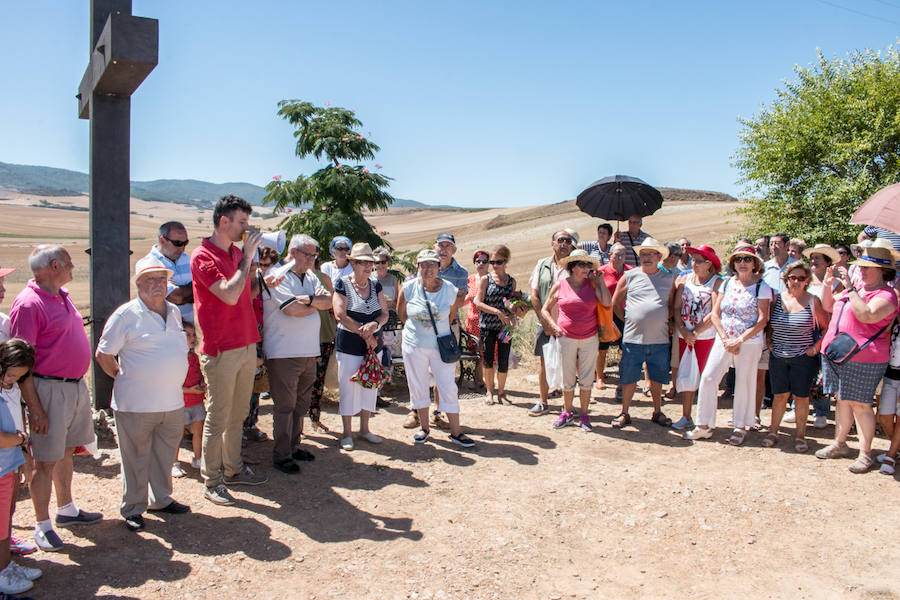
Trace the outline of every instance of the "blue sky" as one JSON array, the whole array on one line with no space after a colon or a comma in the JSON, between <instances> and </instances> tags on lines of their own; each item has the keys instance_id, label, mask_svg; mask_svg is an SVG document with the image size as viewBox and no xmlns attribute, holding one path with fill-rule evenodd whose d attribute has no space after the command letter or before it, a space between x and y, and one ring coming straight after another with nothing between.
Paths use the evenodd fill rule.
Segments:
<instances>
[{"instance_id":1,"label":"blue sky","mask_svg":"<svg viewBox=\"0 0 900 600\"><path fill-rule=\"evenodd\" d=\"M900 0L762 0L755 2L529 2L453 1L318 2L133 0L133 14L160 20L160 63L132 98L132 179L192 178L216 182L243 181L264 185L274 174L290 178L316 169L317 163L296 158L291 128L275 115L279 99L295 98L353 108L382 150L375 161L392 181L392 195L434 204L507 207L569 200L594 180L616 173L638 176L654 185L714 190L738 195L742 190L730 160L737 147L738 116L751 117L793 73L793 66L815 62L818 47L829 57L840 57L855 49L881 49L897 41ZM77 118L75 94L89 57L89 0L6 1L0 6L0 161L88 171L88 123Z\"/></svg>"}]
</instances>

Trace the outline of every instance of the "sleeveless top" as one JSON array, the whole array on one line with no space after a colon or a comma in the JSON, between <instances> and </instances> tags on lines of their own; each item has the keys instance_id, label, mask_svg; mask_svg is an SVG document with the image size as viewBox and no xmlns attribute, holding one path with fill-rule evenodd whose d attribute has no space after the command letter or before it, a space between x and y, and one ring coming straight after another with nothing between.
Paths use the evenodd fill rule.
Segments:
<instances>
[{"instance_id":1,"label":"sleeveless top","mask_svg":"<svg viewBox=\"0 0 900 600\"><path fill-rule=\"evenodd\" d=\"M660 269L651 275L638 268L625 271L624 277L627 283L627 291L625 301L625 323L622 340L627 343L642 344L669 344L669 299L675 276Z\"/></svg>"},{"instance_id":2,"label":"sleeveless top","mask_svg":"<svg viewBox=\"0 0 900 600\"><path fill-rule=\"evenodd\" d=\"M508 281L506 285L500 287L491 274L487 274L487 279L488 283L484 299L484 303L494 308L504 310L504 300L510 297L515 288L515 281L512 276L508 276ZM503 326L499 316L483 312L479 314L479 327L481 331L494 331L499 332Z\"/></svg>"},{"instance_id":3,"label":"sleeveless top","mask_svg":"<svg viewBox=\"0 0 900 600\"><path fill-rule=\"evenodd\" d=\"M810 294L809 302L802 310L792 313L785 312L781 299L782 293L775 296L774 306L770 318L770 323L772 330L772 354L782 358L792 358L805 353L815 342L814 332L815 326L815 320L813 311L814 295Z\"/></svg>"},{"instance_id":4,"label":"sleeveless top","mask_svg":"<svg viewBox=\"0 0 900 600\"><path fill-rule=\"evenodd\" d=\"M598 329L597 300L594 288L590 281L586 278L577 294L569 283L568 278L561 278L559 282L558 295L558 305L559 311L558 324L565 337L572 339L586 339L597 334Z\"/></svg>"},{"instance_id":5,"label":"sleeveless top","mask_svg":"<svg viewBox=\"0 0 900 600\"><path fill-rule=\"evenodd\" d=\"M727 338L736 338L751 328L758 322L758 300L771 300L773 296L772 289L763 280L745 287L735 276L725 281L722 287L722 299L720 303L720 320ZM764 332L760 331L751 339L745 340L744 344L762 344L764 340Z\"/></svg>"},{"instance_id":6,"label":"sleeveless top","mask_svg":"<svg viewBox=\"0 0 900 600\"><path fill-rule=\"evenodd\" d=\"M396 280L394 276L390 274L383 278L376 278L379 283L381 284L383 293L386 301L391 302L396 300L396 286L395 282Z\"/></svg>"},{"instance_id":7,"label":"sleeveless top","mask_svg":"<svg viewBox=\"0 0 900 600\"><path fill-rule=\"evenodd\" d=\"M378 300L378 293L382 291L381 284L373 279L369 280L369 294L367 298L361 297L347 275L342 277L335 282L335 292L347 297L347 315L352 319L361 324L365 324L377 320L381 315L381 306ZM357 356L365 356L367 349L366 344L362 337L345 329L339 322L337 326L336 351ZM378 341L376 351L381 351L382 342L380 333L376 336Z\"/></svg>"},{"instance_id":8,"label":"sleeveless top","mask_svg":"<svg viewBox=\"0 0 900 600\"><path fill-rule=\"evenodd\" d=\"M693 332L698 327L705 317L711 313L713 306L713 293L716 282L720 277L714 275L704 284L696 283L696 276L692 274L685 277L682 296L681 318L686 329ZM715 327L709 327L697 335L696 339L703 340L714 339L716 335ZM680 330L677 330L679 339L682 337Z\"/></svg>"}]
</instances>

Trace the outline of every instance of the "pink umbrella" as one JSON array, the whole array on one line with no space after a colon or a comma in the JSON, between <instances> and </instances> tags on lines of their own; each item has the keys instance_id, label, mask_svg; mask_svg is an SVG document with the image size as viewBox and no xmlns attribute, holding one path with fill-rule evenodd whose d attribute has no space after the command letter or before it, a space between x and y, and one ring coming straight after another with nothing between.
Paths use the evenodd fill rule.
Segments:
<instances>
[{"instance_id":1,"label":"pink umbrella","mask_svg":"<svg viewBox=\"0 0 900 600\"><path fill-rule=\"evenodd\" d=\"M873 195L855 211L850 222L854 224L877 226L900 234L900 182L886 187L880 190Z\"/></svg>"}]
</instances>

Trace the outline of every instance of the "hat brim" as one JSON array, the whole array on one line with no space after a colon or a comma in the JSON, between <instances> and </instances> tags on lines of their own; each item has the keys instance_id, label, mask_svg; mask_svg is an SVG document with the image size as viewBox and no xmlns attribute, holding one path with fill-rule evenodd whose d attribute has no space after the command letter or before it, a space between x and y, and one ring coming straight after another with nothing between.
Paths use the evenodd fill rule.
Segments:
<instances>
[{"instance_id":1,"label":"hat brim","mask_svg":"<svg viewBox=\"0 0 900 600\"><path fill-rule=\"evenodd\" d=\"M832 260L832 263L840 262L841 258L840 254L835 250L835 249L828 247L830 248L809 248L803 251L803 255L809 260L813 254L819 254L826 256Z\"/></svg>"},{"instance_id":2,"label":"hat brim","mask_svg":"<svg viewBox=\"0 0 900 600\"><path fill-rule=\"evenodd\" d=\"M16 270L15 268L0 268L0 277L4 277L8 275Z\"/></svg>"},{"instance_id":3,"label":"hat brim","mask_svg":"<svg viewBox=\"0 0 900 600\"><path fill-rule=\"evenodd\" d=\"M376 257L372 254L362 254L364 255L353 256L349 256L348 259L352 261L369 262L376 262Z\"/></svg>"},{"instance_id":4,"label":"hat brim","mask_svg":"<svg viewBox=\"0 0 900 600\"><path fill-rule=\"evenodd\" d=\"M174 274L172 270L165 268L156 267L152 267L135 274L133 280L136 282L144 275L157 272L165 272L167 279L171 279Z\"/></svg>"},{"instance_id":5,"label":"hat brim","mask_svg":"<svg viewBox=\"0 0 900 600\"><path fill-rule=\"evenodd\" d=\"M572 257L571 255L559 261L559 264L564 267L567 268L570 263L575 262L590 262L594 269L600 269L600 264L598 259L592 256L588 255L584 256L580 255Z\"/></svg>"},{"instance_id":6,"label":"hat brim","mask_svg":"<svg viewBox=\"0 0 900 600\"><path fill-rule=\"evenodd\" d=\"M728 256L726 264L731 266L735 257L740 256L748 256L755 259L755 262L759 268L762 268L764 265L762 258L755 254L748 252L734 252Z\"/></svg>"},{"instance_id":7,"label":"hat brim","mask_svg":"<svg viewBox=\"0 0 900 600\"><path fill-rule=\"evenodd\" d=\"M429 262L440 263L440 259L438 258L434 258L429 257L425 258L417 258L416 263L417 265L422 263Z\"/></svg>"},{"instance_id":8,"label":"hat brim","mask_svg":"<svg viewBox=\"0 0 900 600\"><path fill-rule=\"evenodd\" d=\"M683 250L690 255L698 255L703 257L711 262L715 268L716 272L721 271L721 260L715 252L711 252L692 247L687 247Z\"/></svg>"},{"instance_id":9,"label":"hat brim","mask_svg":"<svg viewBox=\"0 0 900 600\"><path fill-rule=\"evenodd\" d=\"M658 252L662 257L662 261L669 257L670 253L669 249L664 246L638 245L640 246L633 247L633 249L639 256L642 251L649 251Z\"/></svg>"}]
</instances>

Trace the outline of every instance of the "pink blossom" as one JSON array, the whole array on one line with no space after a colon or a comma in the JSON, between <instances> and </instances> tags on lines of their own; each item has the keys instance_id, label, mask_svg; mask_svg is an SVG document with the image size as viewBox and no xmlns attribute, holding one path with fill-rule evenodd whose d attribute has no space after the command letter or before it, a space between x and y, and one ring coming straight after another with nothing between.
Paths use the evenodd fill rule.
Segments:
<instances>
[{"instance_id":1,"label":"pink blossom","mask_svg":"<svg viewBox=\"0 0 900 600\"><path fill-rule=\"evenodd\" d=\"M376 163L376 168L381 169L382 167L382 165Z\"/></svg>"},{"instance_id":2,"label":"pink blossom","mask_svg":"<svg viewBox=\"0 0 900 600\"><path fill-rule=\"evenodd\" d=\"M384 230L380 231L379 234L383 236L388 234L388 231Z\"/></svg>"},{"instance_id":3,"label":"pink blossom","mask_svg":"<svg viewBox=\"0 0 900 600\"><path fill-rule=\"evenodd\" d=\"M331 102L329 101L327 102L326 103L327 106L331 106Z\"/></svg>"},{"instance_id":4,"label":"pink blossom","mask_svg":"<svg viewBox=\"0 0 900 600\"><path fill-rule=\"evenodd\" d=\"M361 171L364 173L369 173L369 170L365 168Z\"/></svg>"},{"instance_id":5,"label":"pink blossom","mask_svg":"<svg viewBox=\"0 0 900 600\"><path fill-rule=\"evenodd\" d=\"M341 137L342 141L347 141L350 139L347 137Z\"/></svg>"},{"instance_id":6,"label":"pink blossom","mask_svg":"<svg viewBox=\"0 0 900 600\"><path fill-rule=\"evenodd\" d=\"M355 136L358 138L356 139L363 139L363 137L364 136L360 135Z\"/></svg>"},{"instance_id":7,"label":"pink blossom","mask_svg":"<svg viewBox=\"0 0 900 600\"><path fill-rule=\"evenodd\" d=\"M288 208L287 207L286 212L291 213L293 212L293 209L292 208Z\"/></svg>"},{"instance_id":8,"label":"pink blossom","mask_svg":"<svg viewBox=\"0 0 900 600\"><path fill-rule=\"evenodd\" d=\"M322 211L326 211L327 209L327 207L326 206L322 206L321 209Z\"/></svg>"},{"instance_id":9,"label":"pink blossom","mask_svg":"<svg viewBox=\"0 0 900 600\"><path fill-rule=\"evenodd\" d=\"M282 176L280 175L276 175L271 178L276 181L280 181L282 178Z\"/></svg>"}]
</instances>

